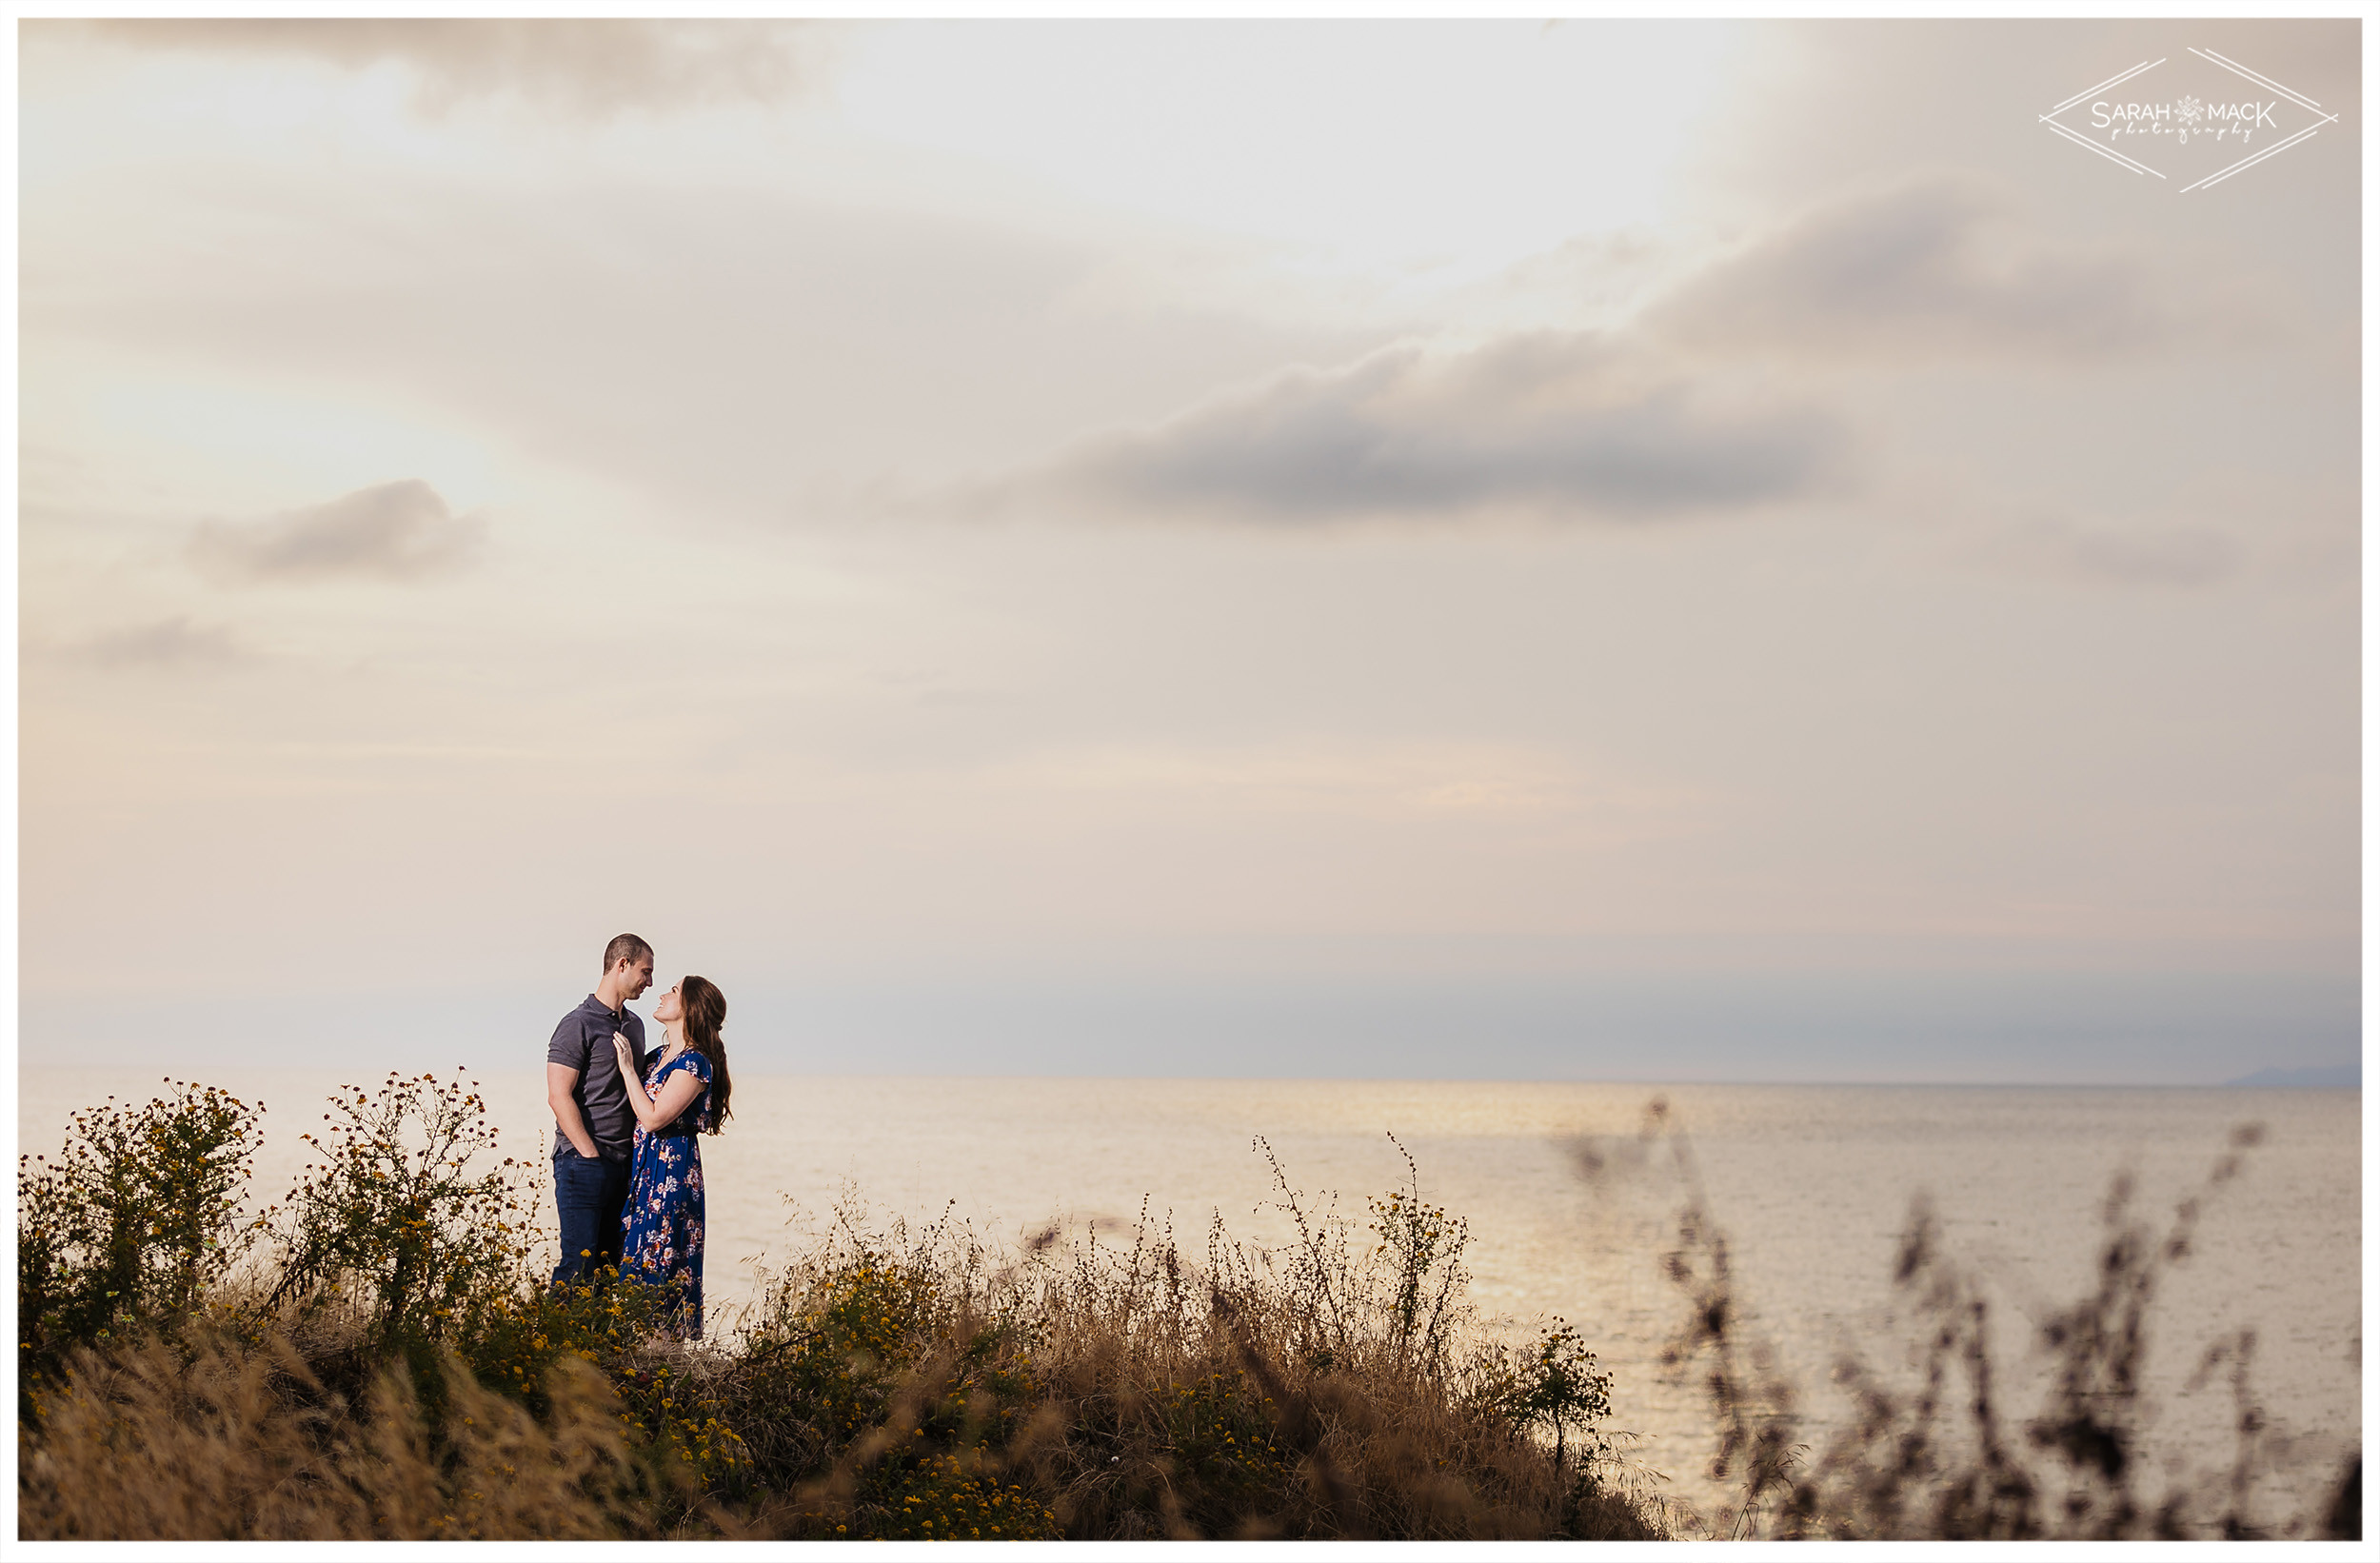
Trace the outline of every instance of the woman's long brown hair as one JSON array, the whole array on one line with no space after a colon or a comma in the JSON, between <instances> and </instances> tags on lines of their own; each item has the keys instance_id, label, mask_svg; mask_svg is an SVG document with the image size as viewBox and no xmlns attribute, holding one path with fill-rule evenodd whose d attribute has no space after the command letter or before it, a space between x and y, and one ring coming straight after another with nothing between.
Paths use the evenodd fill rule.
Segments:
<instances>
[{"instance_id":1,"label":"woman's long brown hair","mask_svg":"<svg viewBox=\"0 0 2380 1563\"><path fill-rule=\"evenodd\" d=\"M729 1114L730 1080L727 1058L721 1036L726 1015L725 1000L717 985L699 976L689 975L681 979L680 990L684 1030L688 1049L702 1053L711 1064L708 1109L704 1116L704 1132L720 1134L722 1122Z\"/></svg>"}]
</instances>

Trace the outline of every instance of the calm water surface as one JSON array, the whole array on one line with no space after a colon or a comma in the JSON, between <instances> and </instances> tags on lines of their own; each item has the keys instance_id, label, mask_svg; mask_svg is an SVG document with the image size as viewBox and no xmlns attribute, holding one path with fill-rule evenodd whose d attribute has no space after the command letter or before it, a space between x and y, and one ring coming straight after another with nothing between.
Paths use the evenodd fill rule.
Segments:
<instances>
[{"instance_id":1,"label":"calm water surface","mask_svg":"<svg viewBox=\"0 0 2380 1563\"><path fill-rule=\"evenodd\" d=\"M2132 1173L2141 1210L2161 1221L2206 1176L2236 1125L2262 1123L2268 1138L2207 1208L2194 1256L2171 1276L2155 1313L2149 1378L2169 1405L2152 1454L2229 1457L2230 1385L2187 1388L2207 1344L2245 1326L2257 1331L2253 1382L2269 1415L2291 1440L2270 1496L2309 1503L2360 1436L2360 1096L2358 1092L1897 1087L1670 1086L1451 1082L879 1078L739 1076L728 1132L703 1142L710 1220L705 1279L715 1331L749 1289L754 1260L793 1248L849 1188L882 1217L934 1217L950 1204L979 1230L1011 1240L1058 1217L1128 1231L1145 1197L1198 1254L1211 1212L1241 1238L1276 1244L1287 1235L1253 1137L1265 1136L1299 1189L1353 1216L1405 1176L1391 1131L1419 1161L1424 1196L1470 1220L1475 1299L1521 1324L1557 1313L1579 1327L1616 1377L1614 1424L1643 1435L1635 1454L1685 1500L1709 1507L1709 1418L1697 1388L1665 1378L1657 1358L1682 1319L1680 1297L1660 1270L1683 1187L1663 1166L1580 1176L1577 1146L1632 1144L1649 1100L1660 1096L1690 1137L1713 1214L1726 1233L1751 1321L1801 1388L1814 1443L1843 1412L1828 1372L1847 1346L1886 1371L1906 1357L1889 1273L1914 1197L1930 1197L1951 1251L1997 1293L2013 1406L2025 1407L2026 1322L2084 1294L2110 1179ZM213 1082L268 1105L258 1186L275 1191L305 1157L294 1136L321 1122L322 1099L347 1074L224 1070ZM54 1148L70 1110L110 1093L144 1100L159 1088L151 1072L23 1073L19 1148ZM506 1153L544 1159L551 1133L541 1073L481 1074Z\"/></svg>"}]
</instances>

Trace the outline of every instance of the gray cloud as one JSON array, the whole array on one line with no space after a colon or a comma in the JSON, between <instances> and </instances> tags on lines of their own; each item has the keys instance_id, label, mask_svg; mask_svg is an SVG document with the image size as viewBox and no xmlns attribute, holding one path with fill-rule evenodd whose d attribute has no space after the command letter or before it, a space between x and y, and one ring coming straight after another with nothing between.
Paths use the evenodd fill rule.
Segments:
<instances>
[{"instance_id":1,"label":"gray cloud","mask_svg":"<svg viewBox=\"0 0 2380 1563\"><path fill-rule=\"evenodd\" d=\"M486 535L486 522L476 514L452 515L446 501L425 481L409 479L367 487L322 505L293 510L258 522L240 524L210 520L197 525L188 548L197 567L218 579L246 583L290 582L340 577L410 581L454 572L468 564Z\"/></svg>"},{"instance_id":2,"label":"gray cloud","mask_svg":"<svg viewBox=\"0 0 2380 1563\"><path fill-rule=\"evenodd\" d=\"M1365 518L1429 518L1502 507L1565 520L1650 520L1796 498L1821 487L1837 469L1845 437L1836 422L1812 406L1740 384L1727 394L1667 370L1609 333L1522 333L1458 355L1393 346L1340 368L1290 370L1249 391L1211 401L1154 428L1096 438L1010 488L1034 497L1054 493L1158 513L1190 512L1291 526Z\"/></svg>"},{"instance_id":3,"label":"gray cloud","mask_svg":"<svg viewBox=\"0 0 2380 1563\"><path fill-rule=\"evenodd\" d=\"M416 76L418 107L437 112L467 99L509 95L549 110L601 118L627 109L669 109L737 101L771 102L794 90L808 74L823 30L783 22L624 19L249 19L115 20L87 23L111 38L148 48L303 56L359 70L391 59L403 63Z\"/></svg>"},{"instance_id":4,"label":"gray cloud","mask_svg":"<svg viewBox=\"0 0 2380 1563\"><path fill-rule=\"evenodd\" d=\"M186 617L176 617L106 633L66 649L61 659L109 671L167 669L170 670L221 668L248 660L248 655L228 629L195 625Z\"/></svg>"},{"instance_id":5,"label":"gray cloud","mask_svg":"<svg viewBox=\"0 0 2380 1563\"><path fill-rule=\"evenodd\" d=\"M1707 346L1788 349L1798 356L1919 358L1949 352L2015 353L2069 359L2156 346L2197 329L2181 310L2158 300L2159 272L2143 258L2111 249L2058 245L2026 233L2013 214L2011 199L1996 187L1965 175L1932 175L1820 206L1681 284L1649 310L1644 322L1666 339Z\"/></svg>"}]
</instances>

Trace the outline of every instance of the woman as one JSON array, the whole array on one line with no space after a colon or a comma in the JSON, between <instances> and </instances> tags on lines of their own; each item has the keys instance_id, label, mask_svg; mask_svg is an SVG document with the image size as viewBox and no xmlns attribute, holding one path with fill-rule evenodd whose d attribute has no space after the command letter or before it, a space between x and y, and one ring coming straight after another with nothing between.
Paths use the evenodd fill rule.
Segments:
<instances>
[{"instance_id":1,"label":"woman","mask_svg":"<svg viewBox=\"0 0 2380 1563\"><path fill-rule=\"evenodd\" d=\"M621 1267L623 1276L668 1286L675 1293L664 1305L664 1330L681 1340L699 1337L702 1326L702 1257L705 1206L697 1133L717 1133L727 1115L730 1081L721 1034L726 1008L719 987L691 974L663 995L652 1016L664 1031L665 1044L651 1057L640 1081L634 1049L625 1034L615 1033L614 1040L630 1106L636 1116Z\"/></svg>"}]
</instances>

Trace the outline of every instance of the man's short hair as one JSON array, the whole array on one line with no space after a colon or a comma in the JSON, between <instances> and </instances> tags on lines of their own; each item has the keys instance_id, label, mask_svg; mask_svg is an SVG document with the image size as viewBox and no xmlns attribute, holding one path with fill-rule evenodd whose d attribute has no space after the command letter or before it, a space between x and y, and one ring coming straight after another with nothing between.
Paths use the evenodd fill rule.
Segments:
<instances>
[{"instance_id":1,"label":"man's short hair","mask_svg":"<svg viewBox=\"0 0 2380 1563\"><path fill-rule=\"evenodd\" d=\"M642 938L631 933L624 933L612 939L605 948L603 969L608 972L624 960L633 963L642 959L650 959L653 954L652 947Z\"/></svg>"}]
</instances>

